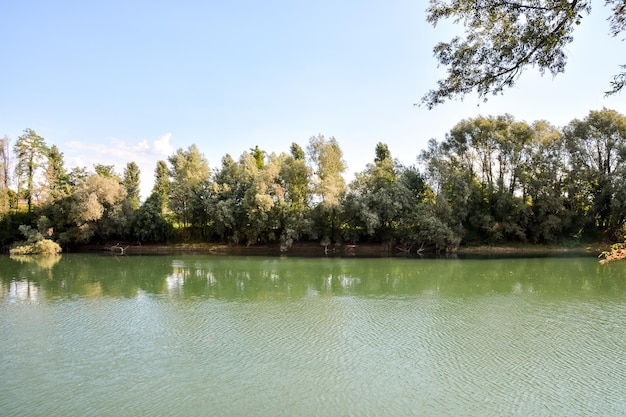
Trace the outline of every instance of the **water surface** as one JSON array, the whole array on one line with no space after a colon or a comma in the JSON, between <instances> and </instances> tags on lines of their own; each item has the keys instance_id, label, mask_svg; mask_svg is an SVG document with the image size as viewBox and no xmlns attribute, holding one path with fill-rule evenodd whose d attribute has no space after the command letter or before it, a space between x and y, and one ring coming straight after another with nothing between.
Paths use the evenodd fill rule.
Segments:
<instances>
[{"instance_id":1,"label":"water surface","mask_svg":"<svg viewBox=\"0 0 626 417\"><path fill-rule=\"evenodd\" d=\"M38 261L0 257L0 415L15 416L160 416L626 416L626 262L599 266L595 258L473 259L359 259L232 257L190 255L129 257L82 255L67 255Z\"/></svg>"}]
</instances>

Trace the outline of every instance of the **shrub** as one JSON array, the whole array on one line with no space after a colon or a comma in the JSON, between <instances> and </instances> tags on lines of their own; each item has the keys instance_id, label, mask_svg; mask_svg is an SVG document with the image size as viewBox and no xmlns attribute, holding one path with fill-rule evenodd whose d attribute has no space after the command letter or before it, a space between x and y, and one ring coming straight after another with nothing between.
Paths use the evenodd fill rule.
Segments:
<instances>
[{"instance_id":1,"label":"shrub","mask_svg":"<svg viewBox=\"0 0 626 417\"><path fill-rule=\"evenodd\" d=\"M57 254L61 252L61 247L55 242L49 239L44 238L42 234L38 230L34 229L27 225L22 225L18 228L26 238L26 241L17 243L10 251L10 255L21 255L44 254Z\"/></svg>"}]
</instances>

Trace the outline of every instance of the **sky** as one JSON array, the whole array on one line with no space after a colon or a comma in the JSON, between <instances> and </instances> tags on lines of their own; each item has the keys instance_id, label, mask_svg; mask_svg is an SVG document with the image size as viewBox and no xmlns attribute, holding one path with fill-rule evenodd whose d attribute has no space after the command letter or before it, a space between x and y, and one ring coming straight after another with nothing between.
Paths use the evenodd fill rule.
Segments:
<instances>
[{"instance_id":1,"label":"sky","mask_svg":"<svg viewBox=\"0 0 626 417\"><path fill-rule=\"evenodd\" d=\"M425 21L427 1L413 0L318 0L310 3L291 0L249 1L182 0L35 1L25 0L0 2L0 133L15 141L28 127L44 138L48 146L56 145L64 155L66 167L82 166L92 169L95 163L113 165L120 174L128 162L135 161L141 169L142 198L146 198L152 186L155 166L177 150L196 144L213 169L220 167L223 155L238 157L256 146L269 153L288 152L293 141L305 149L311 136L335 137L343 152L349 181L373 159L377 142L387 143L393 157L407 165L413 165L431 137L441 141L457 122L471 117L507 114L528 122L544 119L559 127L607 106L626 115L626 92L605 99L611 78L624 62L626 42L610 36L604 1L594 1L592 14L584 17L567 49L568 63L564 74L540 76L535 69L525 72L514 87L484 102L473 94L463 100L447 102L431 110L413 105L445 75L445 68L439 68L431 50L437 42L448 40L462 29L449 23L434 28Z\"/></svg>"}]
</instances>

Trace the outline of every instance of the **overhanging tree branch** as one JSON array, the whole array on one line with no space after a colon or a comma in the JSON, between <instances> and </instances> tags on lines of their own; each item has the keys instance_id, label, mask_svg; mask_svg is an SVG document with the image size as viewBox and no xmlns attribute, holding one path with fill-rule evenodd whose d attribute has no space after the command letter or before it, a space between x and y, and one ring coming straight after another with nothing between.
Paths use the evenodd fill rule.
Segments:
<instances>
[{"instance_id":1,"label":"overhanging tree branch","mask_svg":"<svg viewBox=\"0 0 626 417\"><path fill-rule=\"evenodd\" d=\"M525 69L530 66L537 67L542 74L547 70L554 76L564 71L567 59L564 49L573 39L572 34L575 26L579 24L583 13L590 13L590 2L581 0L533 0L525 2L478 0L463 1L459 0L431 0L427 20L435 26L441 18L452 18L455 23L463 22L465 29L465 37L455 37L451 41L438 43L433 50L439 64L447 67L447 78L437 81L437 88L429 91L419 103L431 109L449 99L460 98L474 91L485 100L488 95L501 93L505 88L513 85ZM613 5L613 16L610 20L613 35L619 32L626 26L626 0L606 0L605 5ZM626 70L614 77L611 83L612 89L606 94L613 94L622 89L626 78Z\"/></svg>"}]
</instances>

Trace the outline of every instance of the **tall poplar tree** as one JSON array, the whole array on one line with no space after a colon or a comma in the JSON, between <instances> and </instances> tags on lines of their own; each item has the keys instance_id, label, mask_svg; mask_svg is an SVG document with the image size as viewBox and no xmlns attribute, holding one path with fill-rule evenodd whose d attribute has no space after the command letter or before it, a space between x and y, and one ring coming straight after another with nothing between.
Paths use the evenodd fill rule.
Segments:
<instances>
[{"instance_id":1,"label":"tall poplar tree","mask_svg":"<svg viewBox=\"0 0 626 417\"><path fill-rule=\"evenodd\" d=\"M50 199L54 201L63 197L69 194L69 179L64 165L63 154L54 144L50 148L47 155L48 162L45 174L47 185L49 189Z\"/></svg>"},{"instance_id":2,"label":"tall poplar tree","mask_svg":"<svg viewBox=\"0 0 626 417\"><path fill-rule=\"evenodd\" d=\"M154 175L155 175L154 186L153 184L152 194L157 196L158 199L157 204L160 208L162 214L167 207L169 200L169 194L171 190L171 185L169 175L169 169L166 161L160 160L156 164Z\"/></svg>"},{"instance_id":3,"label":"tall poplar tree","mask_svg":"<svg viewBox=\"0 0 626 417\"><path fill-rule=\"evenodd\" d=\"M126 190L127 194L126 198L132 211L139 209L140 189L140 170L138 166L135 162L129 162L126 166L124 171L124 175L122 181L123 186Z\"/></svg>"}]
</instances>

